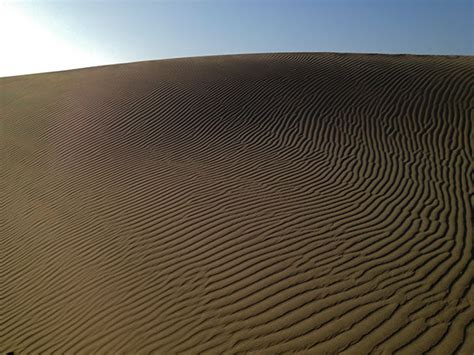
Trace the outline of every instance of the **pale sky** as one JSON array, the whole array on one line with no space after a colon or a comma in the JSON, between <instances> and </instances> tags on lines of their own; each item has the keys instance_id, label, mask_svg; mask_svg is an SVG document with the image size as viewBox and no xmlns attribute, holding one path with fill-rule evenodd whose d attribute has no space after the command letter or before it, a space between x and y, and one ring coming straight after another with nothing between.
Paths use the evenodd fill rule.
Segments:
<instances>
[{"instance_id":1,"label":"pale sky","mask_svg":"<svg viewBox=\"0 0 474 355\"><path fill-rule=\"evenodd\" d=\"M87 0L38 0L22 1L0 0L0 77L136 61L189 56L268 52L339 52L474 55L474 0L158 0L152 1L130 0L126 1L104 0L97 1Z\"/></svg>"},{"instance_id":2,"label":"pale sky","mask_svg":"<svg viewBox=\"0 0 474 355\"><path fill-rule=\"evenodd\" d=\"M44 72L99 65L113 61L113 59L98 51L89 51L73 42L60 32L56 31L46 23L40 21L27 11L20 4L0 2L0 42L1 46L0 63L0 77L22 74Z\"/></svg>"}]
</instances>

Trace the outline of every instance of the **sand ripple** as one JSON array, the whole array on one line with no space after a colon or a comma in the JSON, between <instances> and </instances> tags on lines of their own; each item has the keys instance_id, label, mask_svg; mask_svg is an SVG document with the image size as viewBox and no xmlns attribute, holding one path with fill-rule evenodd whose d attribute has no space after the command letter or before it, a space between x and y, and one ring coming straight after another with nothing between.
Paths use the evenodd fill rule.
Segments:
<instances>
[{"instance_id":1,"label":"sand ripple","mask_svg":"<svg viewBox=\"0 0 474 355\"><path fill-rule=\"evenodd\" d=\"M275 352L347 353L470 354L474 351L474 300L472 251L473 233L473 104L474 62L472 57L447 57L317 54L276 54L214 57L147 62L0 79L0 350L24 353Z\"/></svg>"}]
</instances>

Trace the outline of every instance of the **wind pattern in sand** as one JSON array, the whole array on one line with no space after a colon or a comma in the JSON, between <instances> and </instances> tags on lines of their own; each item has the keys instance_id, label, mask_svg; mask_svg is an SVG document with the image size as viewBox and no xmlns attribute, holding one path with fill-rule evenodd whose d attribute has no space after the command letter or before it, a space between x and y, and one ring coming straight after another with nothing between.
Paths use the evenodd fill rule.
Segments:
<instances>
[{"instance_id":1,"label":"wind pattern in sand","mask_svg":"<svg viewBox=\"0 0 474 355\"><path fill-rule=\"evenodd\" d=\"M450 57L322 54L271 54L165 60L0 79L0 350L24 353L120 353L277 352L340 353L471 354L474 350L473 264L472 260L473 222L473 108L474 58Z\"/></svg>"}]
</instances>

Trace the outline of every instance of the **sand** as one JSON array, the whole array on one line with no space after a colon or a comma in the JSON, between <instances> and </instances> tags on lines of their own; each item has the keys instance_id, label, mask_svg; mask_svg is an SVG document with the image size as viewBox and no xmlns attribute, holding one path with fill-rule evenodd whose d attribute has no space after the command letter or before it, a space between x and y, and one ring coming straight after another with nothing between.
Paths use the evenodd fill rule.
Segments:
<instances>
[{"instance_id":1,"label":"sand","mask_svg":"<svg viewBox=\"0 0 474 355\"><path fill-rule=\"evenodd\" d=\"M279 352L336 353L471 354L474 350L474 302L472 249L473 235L473 107L474 57L299 53L208 57L144 62L0 79L0 352L35 353L118 353Z\"/></svg>"}]
</instances>

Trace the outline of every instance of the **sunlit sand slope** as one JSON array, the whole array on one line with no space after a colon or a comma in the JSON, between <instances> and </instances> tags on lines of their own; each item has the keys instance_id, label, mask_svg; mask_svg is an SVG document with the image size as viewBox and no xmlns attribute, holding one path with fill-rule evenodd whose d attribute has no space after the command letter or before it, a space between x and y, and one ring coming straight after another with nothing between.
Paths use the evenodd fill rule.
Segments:
<instances>
[{"instance_id":1,"label":"sunlit sand slope","mask_svg":"<svg viewBox=\"0 0 474 355\"><path fill-rule=\"evenodd\" d=\"M472 243L473 239L473 104L474 58L325 54L279 54L212 57L146 62L0 79L0 351L27 353L108 353L239 352L386 353L472 354L474 348Z\"/></svg>"}]
</instances>

